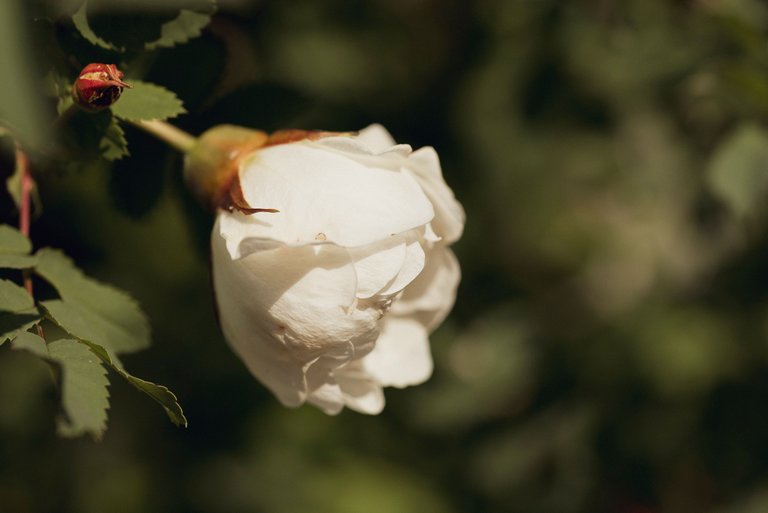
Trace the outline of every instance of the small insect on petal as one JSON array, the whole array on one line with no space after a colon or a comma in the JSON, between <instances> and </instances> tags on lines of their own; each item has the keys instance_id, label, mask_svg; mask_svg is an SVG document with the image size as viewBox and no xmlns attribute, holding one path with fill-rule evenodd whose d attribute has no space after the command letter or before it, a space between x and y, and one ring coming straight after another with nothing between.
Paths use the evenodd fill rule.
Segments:
<instances>
[{"instance_id":1,"label":"small insect on petal","mask_svg":"<svg viewBox=\"0 0 768 513\"><path fill-rule=\"evenodd\" d=\"M123 74L114 64L90 63L82 69L72 88L72 93L75 103L86 111L94 112L108 108L118 100L122 93L124 88L131 86L123 81Z\"/></svg>"}]
</instances>

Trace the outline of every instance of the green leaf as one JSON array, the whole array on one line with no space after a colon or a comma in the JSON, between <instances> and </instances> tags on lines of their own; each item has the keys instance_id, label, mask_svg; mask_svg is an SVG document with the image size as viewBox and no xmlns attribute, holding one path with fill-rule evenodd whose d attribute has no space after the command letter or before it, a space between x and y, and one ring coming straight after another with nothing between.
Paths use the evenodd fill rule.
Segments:
<instances>
[{"instance_id":1,"label":"green leaf","mask_svg":"<svg viewBox=\"0 0 768 513\"><path fill-rule=\"evenodd\" d=\"M36 254L38 261L35 271L55 287L62 299L41 302L42 306L46 309L55 322L75 337L100 345L115 353L138 351L150 346L150 330L148 320L136 302L126 293L87 277L77 268L69 258L59 251L46 248L41 250Z\"/></svg>"},{"instance_id":2,"label":"green leaf","mask_svg":"<svg viewBox=\"0 0 768 513\"><path fill-rule=\"evenodd\" d=\"M738 217L748 217L758 213L765 203L768 196L768 132L755 124L748 123L742 125L719 146L711 160L708 172L709 183L714 193L724 200Z\"/></svg>"},{"instance_id":3,"label":"green leaf","mask_svg":"<svg viewBox=\"0 0 768 513\"><path fill-rule=\"evenodd\" d=\"M0 225L0 254L7 254L22 255L30 253L32 249L32 245L28 238L23 235L20 231L8 225L2 224L4 225Z\"/></svg>"},{"instance_id":4,"label":"green leaf","mask_svg":"<svg viewBox=\"0 0 768 513\"><path fill-rule=\"evenodd\" d=\"M49 355L46 342L39 336L29 332L23 331L18 334L14 339L12 343L14 349L21 350L25 350L34 354L40 357L47 358Z\"/></svg>"},{"instance_id":5,"label":"green leaf","mask_svg":"<svg viewBox=\"0 0 768 513\"><path fill-rule=\"evenodd\" d=\"M28 310L34 307L34 300L24 288L8 280L0 279L0 311L16 313Z\"/></svg>"},{"instance_id":6,"label":"green leaf","mask_svg":"<svg viewBox=\"0 0 768 513\"><path fill-rule=\"evenodd\" d=\"M73 158L91 161L99 157L109 160L116 160L128 154L127 143L121 126L109 109L94 113L86 113L78 110L72 114L69 127L64 136L64 141L73 154Z\"/></svg>"},{"instance_id":7,"label":"green leaf","mask_svg":"<svg viewBox=\"0 0 768 513\"><path fill-rule=\"evenodd\" d=\"M145 49L152 50L162 47L172 47L178 44L186 43L191 39L197 37L201 34L203 28L210 23L211 16L215 10L215 3L211 1L211 7L210 12L200 12L187 9L182 9L176 18L162 25L161 30L161 36L156 40L145 44Z\"/></svg>"},{"instance_id":8,"label":"green leaf","mask_svg":"<svg viewBox=\"0 0 768 513\"><path fill-rule=\"evenodd\" d=\"M84 1L81 6L72 17L72 20L75 27L86 40L95 45L107 50L118 51L123 51L123 49L118 47L111 43L99 37L90 27L87 17L87 6L88 2Z\"/></svg>"},{"instance_id":9,"label":"green leaf","mask_svg":"<svg viewBox=\"0 0 768 513\"><path fill-rule=\"evenodd\" d=\"M32 309L14 313L0 313L0 345L24 332L32 327L40 321L41 317L37 309L33 307Z\"/></svg>"},{"instance_id":10,"label":"green leaf","mask_svg":"<svg viewBox=\"0 0 768 513\"><path fill-rule=\"evenodd\" d=\"M48 347L51 359L62 366L62 404L65 416L58 421L58 432L61 436L74 437L88 433L99 440L106 429L107 413L109 402L108 381L106 371L97 357L91 352L87 346L75 340L65 339L51 342Z\"/></svg>"},{"instance_id":11,"label":"green leaf","mask_svg":"<svg viewBox=\"0 0 768 513\"><path fill-rule=\"evenodd\" d=\"M98 440L106 429L107 413L109 402L107 371L102 365L100 359L85 345L76 340L68 339L57 340L48 344L38 335L25 331L17 335L12 343L14 349L28 351L60 367L61 395L63 414L57 421L59 436L76 437L88 433Z\"/></svg>"},{"instance_id":12,"label":"green leaf","mask_svg":"<svg viewBox=\"0 0 768 513\"><path fill-rule=\"evenodd\" d=\"M62 300L49 300L41 302L41 305L54 321L69 333L78 338L104 346L116 353L137 351L149 346L148 328L143 336L137 336L131 329L131 323L137 320L126 316L105 316L103 312L96 311L93 307L74 302L69 302ZM145 329L145 326L137 325L138 329Z\"/></svg>"},{"instance_id":13,"label":"green leaf","mask_svg":"<svg viewBox=\"0 0 768 513\"><path fill-rule=\"evenodd\" d=\"M124 371L119 372L130 383L153 399L163 407L168 417L174 425L182 427L187 427L188 423L186 418L175 394L166 387L162 385L156 384L133 376Z\"/></svg>"},{"instance_id":14,"label":"green leaf","mask_svg":"<svg viewBox=\"0 0 768 513\"><path fill-rule=\"evenodd\" d=\"M23 255L0 253L0 268L23 269L31 268L35 266L37 262L37 258L33 255Z\"/></svg>"},{"instance_id":15,"label":"green leaf","mask_svg":"<svg viewBox=\"0 0 768 513\"><path fill-rule=\"evenodd\" d=\"M104 159L111 161L118 160L129 154L127 143L123 129L119 124L116 118L112 116L109 124L104 132L103 138L100 143L100 150Z\"/></svg>"},{"instance_id":16,"label":"green leaf","mask_svg":"<svg viewBox=\"0 0 768 513\"><path fill-rule=\"evenodd\" d=\"M149 396L157 402L163 407L171 422L178 426L187 427L188 424L177 398L167 387L153 383L131 375L124 368L119 360L106 349L97 345L86 342L93 352L103 361L135 387Z\"/></svg>"},{"instance_id":17,"label":"green leaf","mask_svg":"<svg viewBox=\"0 0 768 513\"><path fill-rule=\"evenodd\" d=\"M147 120L163 120L175 117L186 112L181 101L173 92L155 84L139 81L130 81L131 89L125 89L121 97L111 108L113 114L119 118L130 121Z\"/></svg>"}]
</instances>

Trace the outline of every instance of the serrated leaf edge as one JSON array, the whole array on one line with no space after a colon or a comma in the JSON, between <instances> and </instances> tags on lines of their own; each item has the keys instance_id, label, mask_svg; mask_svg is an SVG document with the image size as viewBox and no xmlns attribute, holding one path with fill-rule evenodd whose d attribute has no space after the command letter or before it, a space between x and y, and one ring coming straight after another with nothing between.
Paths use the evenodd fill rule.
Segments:
<instances>
[{"instance_id":1,"label":"serrated leaf edge","mask_svg":"<svg viewBox=\"0 0 768 513\"><path fill-rule=\"evenodd\" d=\"M142 379L132 375L126 371L118 359L105 348L97 344L84 340L80 339L81 342L89 346L92 352L111 368L129 382L133 386L150 397L163 407L167 415L173 424L180 427L187 427L188 423L177 397L172 391L165 386ZM169 394L176 408L174 409L169 408L152 394L138 386L134 381L148 384L154 387L158 387L160 390Z\"/></svg>"},{"instance_id":2,"label":"serrated leaf edge","mask_svg":"<svg viewBox=\"0 0 768 513\"><path fill-rule=\"evenodd\" d=\"M144 47L148 50L155 50L158 48L171 48L180 44L184 44L188 42L192 39L198 37L202 34L202 30L210 23L211 16L216 12L217 8L216 2L212 0L210 8L206 11L186 9L181 9L177 17L161 26L161 34L158 39L145 43ZM205 23L193 25L191 29L187 26L182 25L189 16L207 16ZM175 38L168 33L180 24L183 28L181 38Z\"/></svg>"},{"instance_id":3,"label":"serrated leaf edge","mask_svg":"<svg viewBox=\"0 0 768 513\"><path fill-rule=\"evenodd\" d=\"M177 112L166 116L154 117L130 116L120 112L120 99L110 108L115 118L129 122L146 121L150 121L157 120L161 121L178 117L180 115L188 113L183 102L175 92L160 85L150 82L135 80L133 80L128 83L133 86L140 84L159 90L172 96L172 100L178 103Z\"/></svg>"}]
</instances>

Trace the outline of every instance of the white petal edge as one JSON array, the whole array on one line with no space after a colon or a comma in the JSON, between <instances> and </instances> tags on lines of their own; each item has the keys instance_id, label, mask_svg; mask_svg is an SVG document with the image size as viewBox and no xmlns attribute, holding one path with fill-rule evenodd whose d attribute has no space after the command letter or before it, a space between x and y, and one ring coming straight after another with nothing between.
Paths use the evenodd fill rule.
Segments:
<instances>
[{"instance_id":1,"label":"white petal edge","mask_svg":"<svg viewBox=\"0 0 768 513\"><path fill-rule=\"evenodd\" d=\"M427 330L431 332L444 320L453 306L461 276L459 264L453 252L446 246L438 244L427 253L424 269L404 291L403 295L393 302L390 314L401 316L418 316Z\"/></svg>"},{"instance_id":2,"label":"white petal edge","mask_svg":"<svg viewBox=\"0 0 768 513\"><path fill-rule=\"evenodd\" d=\"M356 248L350 248L349 252L357 274L357 297L362 299L369 298L376 294L395 278L403 267L407 256L406 241L405 236L399 235L376 243Z\"/></svg>"},{"instance_id":3,"label":"white petal edge","mask_svg":"<svg viewBox=\"0 0 768 513\"><path fill-rule=\"evenodd\" d=\"M405 248L406 252L402 267L397 274L386 287L383 288L377 293L381 295L390 295L395 294L407 287L422 271L425 265L425 252L420 241L417 239L410 241Z\"/></svg>"},{"instance_id":4,"label":"white petal edge","mask_svg":"<svg viewBox=\"0 0 768 513\"><path fill-rule=\"evenodd\" d=\"M465 212L461 204L457 201L453 192L445 182L437 153L432 147L422 147L409 156L409 165L406 169L413 174L434 206L436 216L432 222L432 226L436 234L442 238L445 243L449 244L454 242L460 238L463 232L466 216Z\"/></svg>"},{"instance_id":5,"label":"white petal edge","mask_svg":"<svg viewBox=\"0 0 768 513\"><path fill-rule=\"evenodd\" d=\"M383 410L385 402L381 384L364 370L359 361L355 361L336 370L318 386L311 390L307 398L307 402L319 408L327 414L334 415L339 413L345 406L361 413L372 415L378 414Z\"/></svg>"},{"instance_id":6,"label":"white petal edge","mask_svg":"<svg viewBox=\"0 0 768 513\"><path fill-rule=\"evenodd\" d=\"M397 143L388 131L381 124L372 124L358 132L358 140L364 144L374 152L382 152L396 145Z\"/></svg>"},{"instance_id":7,"label":"white petal edge","mask_svg":"<svg viewBox=\"0 0 768 513\"><path fill-rule=\"evenodd\" d=\"M410 174L366 166L346 156L301 142L274 146L257 151L245 161L240 171L241 186L246 201L255 208L276 208L280 213L261 213L247 216L237 212L228 214L227 222L222 224L222 231L233 259L245 254L241 245L244 240L251 238L275 241L294 246L326 242L348 247L362 246L426 224L434 217L434 209L418 183Z\"/></svg>"}]
</instances>

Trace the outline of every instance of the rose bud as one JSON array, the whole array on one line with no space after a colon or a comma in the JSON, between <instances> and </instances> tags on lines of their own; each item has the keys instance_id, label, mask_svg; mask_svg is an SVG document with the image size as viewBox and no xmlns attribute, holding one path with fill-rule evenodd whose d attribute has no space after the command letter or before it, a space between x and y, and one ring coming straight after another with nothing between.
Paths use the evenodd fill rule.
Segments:
<instances>
[{"instance_id":1,"label":"rose bud","mask_svg":"<svg viewBox=\"0 0 768 513\"><path fill-rule=\"evenodd\" d=\"M261 132L260 146L238 159L234 177L230 180L229 207L219 209L212 235L212 272L220 322L226 339L251 372L287 406L296 407L307 402L332 415L346 406L361 413L378 414L384 406L383 386L403 387L424 382L433 372L428 336L442 321L453 306L460 277L459 265L449 246L461 236L465 213L444 181L436 152L429 146L413 152L408 145L396 144L384 128L374 124L355 135L282 131L268 138Z\"/></svg>"},{"instance_id":2,"label":"rose bud","mask_svg":"<svg viewBox=\"0 0 768 513\"><path fill-rule=\"evenodd\" d=\"M91 63L82 69L72 88L72 94L76 104L87 111L98 111L108 108L118 100L122 93L124 87L130 88L130 85L122 81L123 73L113 64Z\"/></svg>"}]
</instances>

